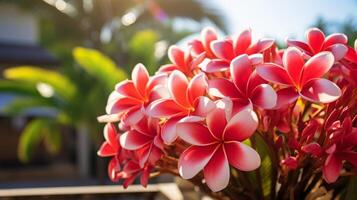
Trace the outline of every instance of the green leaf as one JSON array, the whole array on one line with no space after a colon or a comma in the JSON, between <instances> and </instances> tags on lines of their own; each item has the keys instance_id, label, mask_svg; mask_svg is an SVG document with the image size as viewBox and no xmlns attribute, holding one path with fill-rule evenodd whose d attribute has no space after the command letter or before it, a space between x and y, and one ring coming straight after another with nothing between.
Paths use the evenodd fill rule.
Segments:
<instances>
[{"instance_id":1,"label":"green leaf","mask_svg":"<svg viewBox=\"0 0 357 200\"><path fill-rule=\"evenodd\" d=\"M36 67L28 66L19 66L21 67L16 67L4 70L4 74L5 78L13 80L25 81L36 85L42 83L50 85L58 95L66 99L67 100L71 100L76 93L76 88L68 78L57 72Z\"/></svg>"},{"instance_id":2,"label":"green leaf","mask_svg":"<svg viewBox=\"0 0 357 200\"><path fill-rule=\"evenodd\" d=\"M47 150L47 151L53 155L54 155L60 152L62 142L61 139L61 132L59 131L59 127L55 126L54 125L51 129L51 130L49 133L45 134L44 141L46 143L44 143Z\"/></svg>"},{"instance_id":3,"label":"green leaf","mask_svg":"<svg viewBox=\"0 0 357 200\"><path fill-rule=\"evenodd\" d=\"M158 66L155 65L157 65L155 56L154 51L155 53L155 45L159 38L157 33L155 31L151 30L144 30L142 31L136 32L135 34L130 41L129 44L130 55L132 56L132 62L135 63L143 63L147 68L150 74L152 74L156 71Z\"/></svg>"},{"instance_id":4,"label":"green leaf","mask_svg":"<svg viewBox=\"0 0 357 200\"><path fill-rule=\"evenodd\" d=\"M73 50L73 54L75 59L77 63L91 75L104 84L105 84L108 90L109 91L113 90L114 86L119 82L127 78L126 73L122 69L118 68L114 62L109 58L105 56L98 51L93 49L89 49L80 47L78 47Z\"/></svg>"},{"instance_id":5,"label":"green leaf","mask_svg":"<svg viewBox=\"0 0 357 200\"><path fill-rule=\"evenodd\" d=\"M346 198L344 199L349 200L356 200L357 198L357 178L356 176L352 176L350 179L347 189Z\"/></svg>"},{"instance_id":6,"label":"green leaf","mask_svg":"<svg viewBox=\"0 0 357 200\"><path fill-rule=\"evenodd\" d=\"M270 193L271 193L272 179L272 172L273 168L271 159L269 153L270 150L269 147L259 133L255 133L253 137L254 137L256 144L256 149L259 154L261 158L261 165L259 169L260 174L261 178L263 194L265 198L269 199Z\"/></svg>"},{"instance_id":7,"label":"green leaf","mask_svg":"<svg viewBox=\"0 0 357 200\"><path fill-rule=\"evenodd\" d=\"M5 80L0 80L0 92L3 93L8 93L20 95L29 96L40 96L40 94L36 88L34 84L30 84L22 82L17 81Z\"/></svg>"},{"instance_id":8,"label":"green leaf","mask_svg":"<svg viewBox=\"0 0 357 200\"><path fill-rule=\"evenodd\" d=\"M32 98L28 98L24 97L26 98L17 98L13 100L13 101L6 105L3 111L8 114L11 115L17 115L25 112L30 109L42 107L49 107L56 108L56 105L48 99L40 98L35 98L37 97Z\"/></svg>"},{"instance_id":9,"label":"green leaf","mask_svg":"<svg viewBox=\"0 0 357 200\"><path fill-rule=\"evenodd\" d=\"M44 135L49 134L51 130L52 124L53 123L49 120L45 119L36 119L32 121L25 127L25 128L20 137L18 148L18 153L19 159L23 162L28 162L31 158L33 154L35 149L44 137Z\"/></svg>"}]
</instances>

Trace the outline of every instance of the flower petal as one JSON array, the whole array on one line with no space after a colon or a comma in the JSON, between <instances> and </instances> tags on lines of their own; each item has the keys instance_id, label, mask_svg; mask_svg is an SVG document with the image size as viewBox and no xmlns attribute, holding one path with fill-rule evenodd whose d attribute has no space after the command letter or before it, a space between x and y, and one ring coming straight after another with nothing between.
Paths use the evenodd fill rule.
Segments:
<instances>
[{"instance_id":1,"label":"flower petal","mask_svg":"<svg viewBox=\"0 0 357 200\"><path fill-rule=\"evenodd\" d=\"M275 108L275 109L279 109L287 105L292 103L292 102L296 101L299 96L298 92L292 87L286 87L288 88L284 88L277 91L277 102Z\"/></svg>"},{"instance_id":2,"label":"flower petal","mask_svg":"<svg viewBox=\"0 0 357 200\"><path fill-rule=\"evenodd\" d=\"M220 72L227 71L225 70L229 69L229 62L219 59L213 59L206 62L202 62L200 65L200 68L205 72L209 73Z\"/></svg>"},{"instance_id":3,"label":"flower petal","mask_svg":"<svg viewBox=\"0 0 357 200\"><path fill-rule=\"evenodd\" d=\"M178 66L185 66L185 52L178 47L179 46L173 45L169 48L168 52L168 56L171 62Z\"/></svg>"},{"instance_id":4,"label":"flower petal","mask_svg":"<svg viewBox=\"0 0 357 200\"><path fill-rule=\"evenodd\" d=\"M206 126L199 122L181 122L179 121L176 126L176 130L179 137L188 143L192 145L199 146L204 146L212 143L216 141L211 134Z\"/></svg>"},{"instance_id":5,"label":"flower petal","mask_svg":"<svg viewBox=\"0 0 357 200\"><path fill-rule=\"evenodd\" d=\"M277 95L273 88L270 85L266 84L261 84L254 89L250 96L250 98L254 105L258 106L264 109L270 109L276 106L277 99Z\"/></svg>"},{"instance_id":6,"label":"flower petal","mask_svg":"<svg viewBox=\"0 0 357 200\"><path fill-rule=\"evenodd\" d=\"M294 47L290 47L284 52L283 57L283 64L285 67L288 73L295 84L295 85L299 84L300 79L302 70L305 62L304 61L301 51Z\"/></svg>"},{"instance_id":7,"label":"flower petal","mask_svg":"<svg viewBox=\"0 0 357 200\"><path fill-rule=\"evenodd\" d=\"M181 71L175 70L170 75L168 81L168 88L172 99L180 105L184 107L190 107L190 104L188 100L187 94L187 90L189 82L188 81L186 77Z\"/></svg>"},{"instance_id":8,"label":"flower petal","mask_svg":"<svg viewBox=\"0 0 357 200\"><path fill-rule=\"evenodd\" d=\"M163 126L162 125L161 134L161 138L162 138L164 143L166 144L170 144L176 140L177 136L177 131L176 126L178 122L178 121L182 119L182 116L177 116L179 117L173 117L167 120Z\"/></svg>"},{"instance_id":9,"label":"flower petal","mask_svg":"<svg viewBox=\"0 0 357 200\"><path fill-rule=\"evenodd\" d=\"M142 102L136 99L128 97L119 97L115 99L114 100L113 96L116 96L117 92L115 90L110 96L108 100L108 102L106 106L106 113L109 114L115 114L127 111L129 109L135 106L138 106L142 104Z\"/></svg>"},{"instance_id":10,"label":"flower petal","mask_svg":"<svg viewBox=\"0 0 357 200\"><path fill-rule=\"evenodd\" d=\"M118 150L113 148L106 140L105 143L104 141L97 152L98 156L104 157L115 156L118 152Z\"/></svg>"},{"instance_id":11,"label":"flower petal","mask_svg":"<svg viewBox=\"0 0 357 200\"><path fill-rule=\"evenodd\" d=\"M197 39L192 40L189 44L189 45L191 48L193 56L196 56L204 52L205 50L203 45L201 41Z\"/></svg>"},{"instance_id":12,"label":"flower petal","mask_svg":"<svg viewBox=\"0 0 357 200\"><path fill-rule=\"evenodd\" d=\"M140 105L139 106L133 107L126 112L122 117L122 121L127 125L129 125L129 126L137 123L143 118L145 114L143 113L145 112L144 108Z\"/></svg>"},{"instance_id":13,"label":"flower petal","mask_svg":"<svg viewBox=\"0 0 357 200\"><path fill-rule=\"evenodd\" d=\"M250 137L258 127L258 118L256 114L253 110L248 107L245 107L231 118L227 124L223 135L224 141L242 141Z\"/></svg>"},{"instance_id":14,"label":"flower petal","mask_svg":"<svg viewBox=\"0 0 357 200\"><path fill-rule=\"evenodd\" d=\"M124 133L120 136L120 143L123 148L129 150L136 150L141 148L147 144L153 139L149 137L140 133L135 130L131 130Z\"/></svg>"},{"instance_id":15,"label":"flower petal","mask_svg":"<svg viewBox=\"0 0 357 200\"><path fill-rule=\"evenodd\" d=\"M140 99L142 98L140 94L139 94L137 89L133 81L127 80L126 80L119 83L115 86L115 92L119 93L122 96L130 97L136 99Z\"/></svg>"},{"instance_id":16,"label":"flower petal","mask_svg":"<svg viewBox=\"0 0 357 200\"><path fill-rule=\"evenodd\" d=\"M199 73L192 78L188 86L187 95L189 99L191 105L193 105L195 101L198 97L203 96L205 95L208 87L207 79L204 73Z\"/></svg>"},{"instance_id":17,"label":"flower petal","mask_svg":"<svg viewBox=\"0 0 357 200\"><path fill-rule=\"evenodd\" d=\"M178 162L178 169L180 174L182 178L186 179L190 179L192 178L202 170L207 164L215 152L216 150L216 145L212 145L208 146L192 146L185 150L181 155Z\"/></svg>"},{"instance_id":18,"label":"flower petal","mask_svg":"<svg viewBox=\"0 0 357 200\"><path fill-rule=\"evenodd\" d=\"M300 82L300 86L304 86L305 83L310 80L314 78L319 78L324 74L329 71L329 69L333 66L334 62L334 57L332 53L328 52L321 52L312 57L305 63L301 76Z\"/></svg>"},{"instance_id":19,"label":"flower petal","mask_svg":"<svg viewBox=\"0 0 357 200\"><path fill-rule=\"evenodd\" d=\"M210 160L204 168L204 177L207 185L213 192L217 192L226 188L229 182L230 176L229 164L226 156L224 151L222 147L219 147Z\"/></svg>"},{"instance_id":20,"label":"flower petal","mask_svg":"<svg viewBox=\"0 0 357 200\"><path fill-rule=\"evenodd\" d=\"M236 168L243 171L252 171L256 169L260 166L261 162L261 160L259 154L252 148L251 147L239 142L234 141L229 143L224 144L224 146L227 156L229 163Z\"/></svg>"},{"instance_id":21,"label":"flower petal","mask_svg":"<svg viewBox=\"0 0 357 200\"><path fill-rule=\"evenodd\" d=\"M119 144L118 135L116 131L115 127L113 123L107 123L104 128L104 137L107 142L114 148L112 149L118 149L120 148Z\"/></svg>"},{"instance_id":22,"label":"flower petal","mask_svg":"<svg viewBox=\"0 0 357 200\"><path fill-rule=\"evenodd\" d=\"M301 96L307 100L315 102L328 103L332 102L338 99L341 95L341 91L339 87L334 83L326 79L313 79L305 84L300 93Z\"/></svg>"},{"instance_id":23,"label":"flower petal","mask_svg":"<svg viewBox=\"0 0 357 200\"><path fill-rule=\"evenodd\" d=\"M213 53L210 46L211 42L217 40L217 35L216 31L212 28L211 27L207 27L203 29L201 33L201 40L203 45L205 49L208 54L208 56L212 56L213 54Z\"/></svg>"},{"instance_id":24,"label":"flower petal","mask_svg":"<svg viewBox=\"0 0 357 200\"><path fill-rule=\"evenodd\" d=\"M251 42L251 29L247 29L243 31L238 35L238 36L234 38L233 42L234 50L236 55L240 55L244 53L245 53L246 49L250 46Z\"/></svg>"},{"instance_id":25,"label":"flower petal","mask_svg":"<svg viewBox=\"0 0 357 200\"><path fill-rule=\"evenodd\" d=\"M235 85L230 81L228 79L222 78L215 78L217 79L213 79L209 80L208 85L208 93L213 96L216 97L225 98L223 97L237 98L243 96L237 89Z\"/></svg>"},{"instance_id":26,"label":"flower petal","mask_svg":"<svg viewBox=\"0 0 357 200\"><path fill-rule=\"evenodd\" d=\"M287 72L282 66L272 63L266 63L258 65L257 65L256 69L259 76L268 81L269 81L280 84L287 85L292 85L292 84L291 80Z\"/></svg>"},{"instance_id":27,"label":"flower petal","mask_svg":"<svg viewBox=\"0 0 357 200\"><path fill-rule=\"evenodd\" d=\"M329 155L323 167L322 168L323 176L324 180L328 183L332 183L336 181L340 174L340 172L342 168L342 161L337 158L332 154L330 155Z\"/></svg>"},{"instance_id":28,"label":"flower petal","mask_svg":"<svg viewBox=\"0 0 357 200\"><path fill-rule=\"evenodd\" d=\"M326 49L330 51L331 51L335 58L335 60L340 60L345 57L346 53L347 53L348 49L345 45L341 44L336 44L331 46L330 47Z\"/></svg>"},{"instance_id":29,"label":"flower petal","mask_svg":"<svg viewBox=\"0 0 357 200\"><path fill-rule=\"evenodd\" d=\"M203 117L207 116L208 113L212 111L215 107L215 105L213 101L207 97L203 96L202 96L197 99L195 107L195 111L191 114Z\"/></svg>"},{"instance_id":30,"label":"flower petal","mask_svg":"<svg viewBox=\"0 0 357 200\"><path fill-rule=\"evenodd\" d=\"M223 39L225 40L217 40L212 42L211 44L211 48L213 52L218 58L228 61L232 60L234 57L234 52L233 47L232 40L228 39Z\"/></svg>"},{"instance_id":31,"label":"flower petal","mask_svg":"<svg viewBox=\"0 0 357 200\"><path fill-rule=\"evenodd\" d=\"M218 106L214 109L207 115L206 120L207 126L210 131L216 139L221 139L226 125L227 124L225 107L221 106ZM220 105L223 103L219 104Z\"/></svg>"},{"instance_id":32,"label":"flower petal","mask_svg":"<svg viewBox=\"0 0 357 200\"><path fill-rule=\"evenodd\" d=\"M174 101L175 100L169 99L160 99L153 102L148 106L147 111L150 116L157 118L163 118L170 117L174 115L175 115L186 112L185 111L185 109L183 108Z\"/></svg>"},{"instance_id":33,"label":"flower petal","mask_svg":"<svg viewBox=\"0 0 357 200\"><path fill-rule=\"evenodd\" d=\"M347 44L348 39L346 35L344 34L339 33L335 33L333 34L332 34L326 37L324 43L324 48L326 48L332 45L339 44Z\"/></svg>"},{"instance_id":34,"label":"flower petal","mask_svg":"<svg viewBox=\"0 0 357 200\"><path fill-rule=\"evenodd\" d=\"M135 86L137 90L141 95L143 97L147 96L146 95L146 87L149 80L149 74L147 70L143 64L139 63L134 68L132 72L132 79Z\"/></svg>"},{"instance_id":35,"label":"flower petal","mask_svg":"<svg viewBox=\"0 0 357 200\"><path fill-rule=\"evenodd\" d=\"M325 37L324 33L320 30L316 28L311 28L306 32L307 42L310 46L314 52L315 54L321 51L325 38Z\"/></svg>"},{"instance_id":36,"label":"flower petal","mask_svg":"<svg viewBox=\"0 0 357 200\"><path fill-rule=\"evenodd\" d=\"M309 45L304 42L300 42L302 41L288 39L287 42L288 46L291 47L295 47L303 51L303 52L308 54L309 55L313 54L312 53L310 48Z\"/></svg>"},{"instance_id":37,"label":"flower petal","mask_svg":"<svg viewBox=\"0 0 357 200\"><path fill-rule=\"evenodd\" d=\"M245 54L243 54L233 59L230 66L230 71L232 78L233 81L236 86L241 92L242 94L246 94L247 90L248 81L253 71L253 68L250 61L249 57Z\"/></svg>"}]
</instances>

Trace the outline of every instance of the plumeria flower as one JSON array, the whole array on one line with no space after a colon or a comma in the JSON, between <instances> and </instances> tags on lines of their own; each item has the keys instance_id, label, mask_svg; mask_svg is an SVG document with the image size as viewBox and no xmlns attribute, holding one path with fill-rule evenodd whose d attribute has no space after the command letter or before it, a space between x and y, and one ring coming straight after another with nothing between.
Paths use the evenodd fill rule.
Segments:
<instances>
[{"instance_id":1,"label":"plumeria flower","mask_svg":"<svg viewBox=\"0 0 357 200\"><path fill-rule=\"evenodd\" d=\"M328 155L326 159L322 168L324 178L326 182L331 183L335 182L339 176L343 166L343 161L347 161L351 163L355 167L357 167L357 152L353 150L357 147L357 128L352 127L352 122L350 117L346 117L343 121L342 124L338 123L334 123L331 128L334 130L332 134L330 134L328 139L330 144L329 148L326 149L325 152Z\"/></svg>"},{"instance_id":2,"label":"plumeria flower","mask_svg":"<svg viewBox=\"0 0 357 200\"><path fill-rule=\"evenodd\" d=\"M199 39L195 39L191 42L189 44L192 49L192 52L193 56L198 56L202 54L203 53L205 53L208 58L213 58L214 56L211 46L212 41L214 41L218 39L218 37L216 31L212 28L206 27L208 28L204 28L201 32L201 38Z\"/></svg>"},{"instance_id":3,"label":"plumeria flower","mask_svg":"<svg viewBox=\"0 0 357 200\"><path fill-rule=\"evenodd\" d=\"M216 101L216 108L208 114L206 118L194 116L189 116L180 120L177 126L177 131L181 139L192 145L181 154L178 165L180 175L185 179L191 179L202 170L204 175L205 181L210 189L215 192L222 190L228 185L230 177L230 165L242 171L251 171L257 169L260 165L261 160L257 152L252 148L242 142L250 137L254 132L258 125L258 119L251 106L246 107L237 113L232 113L232 102L220 100Z\"/></svg>"},{"instance_id":4,"label":"plumeria flower","mask_svg":"<svg viewBox=\"0 0 357 200\"><path fill-rule=\"evenodd\" d=\"M182 118L188 115L205 116L210 110L214 108L214 104L209 98L204 96L207 90L207 82L206 77L204 73L197 74L189 81L183 73L177 70L173 71L168 78L168 89L172 98L160 99L155 101L149 106L148 111L149 115L156 118L164 118L168 119L162 128L162 137L163 141L167 144L171 144L175 140L177 136L176 131L176 123Z\"/></svg>"},{"instance_id":5,"label":"plumeria flower","mask_svg":"<svg viewBox=\"0 0 357 200\"><path fill-rule=\"evenodd\" d=\"M127 161L124 164L123 169L120 174L122 179L124 179L123 186L125 188L126 188L135 181L135 180L139 175L140 177L140 182L142 186L146 187L148 183L148 181L150 177L150 171L154 168L152 167L154 166L149 163L147 163L143 166L140 165L138 160L136 159L136 155L131 152L126 152L128 153L127 157L128 157Z\"/></svg>"},{"instance_id":6,"label":"plumeria flower","mask_svg":"<svg viewBox=\"0 0 357 200\"><path fill-rule=\"evenodd\" d=\"M152 164L156 164L154 163L161 158L162 152L160 149L163 145L159 134L158 120L144 117L143 119L136 124L132 126L132 129L124 133L120 137L120 143L123 148L127 150L131 150L136 152L138 159L140 167L144 167L144 166L148 161Z\"/></svg>"},{"instance_id":7,"label":"plumeria flower","mask_svg":"<svg viewBox=\"0 0 357 200\"><path fill-rule=\"evenodd\" d=\"M159 69L158 73L170 73L174 71L174 70L178 70L182 72L187 76L192 76L194 71L198 69L198 65L204 60L205 56L205 52L204 52L200 54L196 56L198 57L193 57L191 54L191 48L186 49L185 51L174 45L169 48L168 52L168 56L172 64L168 64L164 65Z\"/></svg>"},{"instance_id":8,"label":"plumeria flower","mask_svg":"<svg viewBox=\"0 0 357 200\"><path fill-rule=\"evenodd\" d=\"M346 46L347 42L348 39L346 35L340 33L336 33L332 34L327 37L326 38L324 34L320 29L316 28L310 28L306 33L307 43L300 41L288 39L287 41L287 45L296 47L303 51L303 52L309 56L312 56L317 54L323 51L328 51L332 52L335 57L336 60L339 60L343 58L348 50Z\"/></svg>"},{"instance_id":9,"label":"plumeria flower","mask_svg":"<svg viewBox=\"0 0 357 200\"><path fill-rule=\"evenodd\" d=\"M277 109L294 101L300 96L308 101L326 103L332 102L338 99L341 94L339 87L334 83L326 79L320 77L328 72L334 63L334 56L329 52L321 52L312 57L306 62L305 62L301 51L294 47L290 47L283 53L283 66L273 63L267 63L261 64L256 67L258 74L264 79L279 84L287 86L287 87L278 91Z\"/></svg>"},{"instance_id":10,"label":"plumeria flower","mask_svg":"<svg viewBox=\"0 0 357 200\"><path fill-rule=\"evenodd\" d=\"M211 47L213 52L217 59L213 59L208 62L202 64L201 66L202 70L209 73L225 71L229 69L230 63L234 58L240 55L245 54L251 55L252 54L261 53L272 47L274 44L274 40L270 39L262 39L252 44L251 34L251 30L247 29L237 36L236 37L217 40L211 43Z\"/></svg>"},{"instance_id":11,"label":"plumeria flower","mask_svg":"<svg viewBox=\"0 0 357 200\"><path fill-rule=\"evenodd\" d=\"M267 109L275 108L277 96L274 90L270 85L264 83L267 82L257 75L253 66L254 60L262 60L262 54L255 54L254 57L249 57L245 54L244 54L233 59L230 65L230 71L232 82L230 80L223 78L219 78L213 79L209 81L209 94L213 96L222 98L227 97L234 99L246 99L250 101L255 105L262 108Z\"/></svg>"},{"instance_id":12,"label":"plumeria flower","mask_svg":"<svg viewBox=\"0 0 357 200\"><path fill-rule=\"evenodd\" d=\"M98 151L97 154L102 157L112 157L108 165L108 174L111 180L114 181L118 181L120 177L119 175L118 175L121 170L120 164L119 163L121 148L119 141L119 134L117 134L114 124L110 123L109 123L105 125L104 130L104 136L105 140Z\"/></svg>"},{"instance_id":13,"label":"plumeria flower","mask_svg":"<svg viewBox=\"0 0 357 200\"><path fill-rule=\"evenodd\" d=\"M157 99L167 96L168 94L164 86L167 78L165 74L157 75L150 78L147 69L141 64L137 64L132 72L132 80L127 80L120 83L116 85L115 90L110 94L106 108L107 114L114 115L118 115L124 123L128 125L135 124L142 119L145 113L145 107L151 102Z\"/></svg>"}]
</instances>

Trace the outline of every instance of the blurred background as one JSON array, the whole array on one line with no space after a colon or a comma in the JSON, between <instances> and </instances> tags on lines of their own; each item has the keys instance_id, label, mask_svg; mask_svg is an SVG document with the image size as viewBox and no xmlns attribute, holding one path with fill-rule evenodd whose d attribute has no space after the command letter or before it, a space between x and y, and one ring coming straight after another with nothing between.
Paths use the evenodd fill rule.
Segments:
<instances>
[{"instance_id":1,"label":"blurred background","mask_svg":"<svg viewBox=\"0 0 357 200\"><path fill-rule=\"evenodd\" d=\"M273 37L282 47L285 37L304 39L304 32L307 28L317 26L327 34L334 32L342 32L348 35L351 45L357 37L357 2L352 0L317 0L313 1L255 0L250 1L236 0L0 0L0 189L35 188L39 187L105 185L111 184L107 177L106 166L108 160L97 157L96 152L103 139L102 132L102 124L96 123L96 117L103 114L107 98L116 83L130 77L131 69L139 62L143 63L152 75L160 65L168 63L167 48L174 43L183 46L188 39L199 36L201 29L206 26L213 26L221 35L238 33L248 26L252 28L254 38L265 37ZM145 193L139 188L132 189L134 196L116 189L120 194L107 193L103 194L76 194L69 197L73 199L95 199L99 198L114 199L171 199L170 195L160 194L166 192L156 188ZM171 192L178 181L170 177L157 178L150 183L176 183L168 187ZM186 191L192 195L184 199L201 199L190 186ZM57 194L56 198L68 198ZM15 199L24 197L9 197L6 199Z\"/></svg>"}]
</instances>

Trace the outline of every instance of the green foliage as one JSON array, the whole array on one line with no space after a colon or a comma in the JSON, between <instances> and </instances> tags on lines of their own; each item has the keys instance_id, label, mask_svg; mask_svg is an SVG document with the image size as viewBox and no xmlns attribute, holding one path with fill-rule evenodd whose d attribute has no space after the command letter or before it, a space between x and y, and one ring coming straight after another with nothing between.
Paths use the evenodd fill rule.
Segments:
<instances>
[{"instance_id":1,"label":"green foliage","mask_svg":"<svg viewBox=\"0 0 357 200\"><path fill-rule=\"evenodd\" d=\"M27 82L18 81L0 80L0 92L3 93L8 93L26 96L40 96L39 92L38 92L33 84L25 83Z\"/></svg>"},{"instance_id":2,"label":"green foliage","mask_svg":"<svg viewBox=\"0 0 357 200\"><path fill-rule=\"evenodd\" d=\"M45 136L46 135L50 135L53 130L56 131L51 121L46 119L35 119L28 124L25 129L21 135L18 147L18 155L21 161L25 162L29 161L34 152L36 147L38 146Z\"/></svg>"},{"instance_id":3,"label":"green foliage","mask_svg":"<svg viewBox=\"0 0 357 200\"><path fill-rule=\"evenodd\" d=\"M356 176L352 176L354 177L351 177L347 188L347 191L345 199L348 200L356 200L357 198L357 178Z\"/></svg>"},{"instance_id":4,"label":"green foliage","mask_svg":"<svg viewBox=\"0 0 357 200\"><path fill-rule=\"evenodd\" d=\"M256 145L256 149L259 154L261 158L261 165L259 169L260 174L261 178L262 187L263 195L265 198L269 199L270 193L271 193L272 181L272 171L273 169L271 157L269 153L271 151L266 143L260 134L254 134L254 138Z\"/></svg>"},{"instance_id":5,"label":"green foliage","mask_svg":"<svg viewBox=\"0 0 357 200\"><path fill-rule=\"evenodd\" d=\"M115 84L123 80L127 77L126 73L121 69L119 69L113 61L99 52L93 49L89 49L78 47L73 50L73 55L76 61L82 68L86 70L87 73L94 77L99 81L105 84L108 90L112 90Z\"/></svg>"},{"instance_id":6,"label":"green foliage","mask_svg":"<svg viewBox=\"0 0 357 200\"><path fill-rule=\"evenodd\" d=\"M76 93L77 89L67 77L57 72L36 67L28 66L13 67L15 68L6 69L4 72L4 77L8 79L22 81L30 83L35 85L41 83L45 83L53 87L54 91L59 95L67 100L71 100Z\"/></svg>"},{"instance_id":7,"label":"green foliage","mask_svg":"<svg viewBox=\"0 0 357 200\"><path fill-rule=\"evenodd\" d=\"M149 73L153 74L156 70L157 69L155 55L155 43L158 41L159 37L157 33L155 31L151 30L144 30L142 31L136 32L131 39L129 43L129 51L132 58L132 63L137 62L143 63L148 69Z\"/></svg>"},{"instance_id":8,"label":"green foliage","mask_svg":"<svg viewBox=\"0 0 357 200\"><path fill-rule=\"evenodd\" d=\"M56 106L48 99L40 98L20 97L22 98L17 98L8 104L4 109L4 111L6 114L13 115L13 116L22 114L28 110L30 109L42 107L51 107L55 108Z\"/></svg>"}]
</instances>

